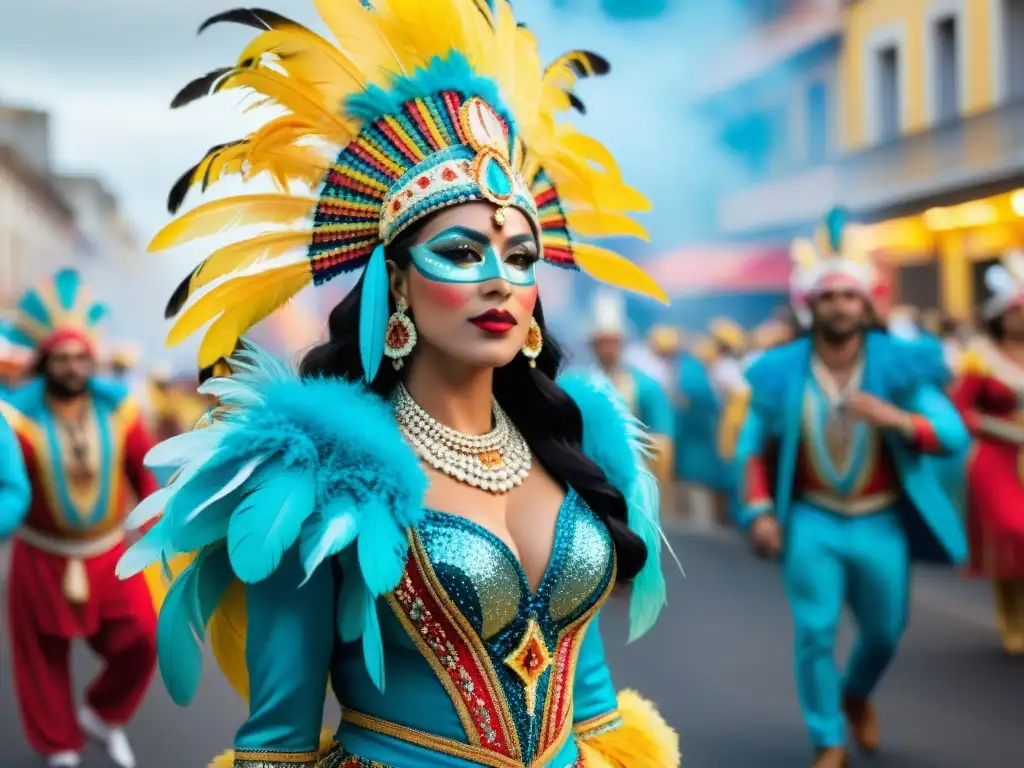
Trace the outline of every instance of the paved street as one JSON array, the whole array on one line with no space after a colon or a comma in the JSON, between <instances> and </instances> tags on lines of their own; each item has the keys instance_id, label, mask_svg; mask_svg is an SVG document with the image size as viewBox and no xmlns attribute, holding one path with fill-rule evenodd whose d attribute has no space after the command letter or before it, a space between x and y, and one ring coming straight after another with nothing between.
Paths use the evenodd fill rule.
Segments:
<instances>
[{"instance_id":1,"label":"paved street","mask_svg":"<svg viewBox=\"0 0 1024 768\"><path fill-rule=\"evenodd\" d=\"M635 687L657 700L664 714L682 733L686 768L806 768L809 762L792 684L791 631L776 568L754 560L729 536L682 534L673 537L688 577L671 579L670 606L664 620L648 637L633 646L622 649L621 608L610 609L608 652L620 686ZM880 768L1009 768L1024 765L1024 661L1007 661L997 648L986 587L943 573L919 573L911 627L903 649L878 698L887 738L885 754L872 761L858 760L853 765ZM202 768L210 757L230 743L232 731L243 715L243 706L210 664L196 705L183 711L172 705L157 683L131 732L141 757L141 768ZM37 766L23 741L12 702L7 646L0 644L0 763L5 768ZM78 663L79 674L88 674L96 667L84 651ZM106 766L98 752L87 761L88 768Z\"/></svg>"}]
</instances>

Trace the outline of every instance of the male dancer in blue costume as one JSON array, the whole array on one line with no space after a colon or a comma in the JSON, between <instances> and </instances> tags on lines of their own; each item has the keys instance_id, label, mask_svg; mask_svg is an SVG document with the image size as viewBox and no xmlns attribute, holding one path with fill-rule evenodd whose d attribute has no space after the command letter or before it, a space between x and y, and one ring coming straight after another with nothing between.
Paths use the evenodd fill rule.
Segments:
<instances>
[{"instance_id":1,"label":"male dancer in blue costume","mask_svg":"<svg viewBox=\"0 0 1024 768\"><path fill-rule=\"evenodd\" d=\"M880 747L880 729L871 697L894 655L907 621L910 588L909 567L912 557L947 563L961 563L967 550L960 518L942 490L927 454L960 452L968 442L967 430L942 391L947 375L940 358L926 348L868 329L873 317L878 274L865 259L843 247L840 225L833 220L832 234L819 250L805 240L794 247L799 295L811 323L811 335L765 353L747 372L754 392L737 451L739 492L737 516L759 554L780 558L795 625L797 690L816 755L814 768L843 768L848 765L845 714L858 745L871 753ZM836 630L843 606L848 603L861 631L843 680L834 660Z\"/></svg>"}]
</instances>

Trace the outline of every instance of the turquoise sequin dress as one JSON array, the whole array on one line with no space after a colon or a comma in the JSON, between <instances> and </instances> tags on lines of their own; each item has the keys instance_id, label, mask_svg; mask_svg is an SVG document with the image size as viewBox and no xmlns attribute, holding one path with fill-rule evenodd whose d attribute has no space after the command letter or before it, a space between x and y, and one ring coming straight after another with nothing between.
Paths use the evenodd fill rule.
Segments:
<instances>
[{"instance_id":1,"label":"turquoise sequin dress","mask_svg":"<svg viewBox=\"0 0 1024 768\"><path fill-rule=\"evenodd\" d=\"M281 370L265 360L269 373L255 366L224 390L238 404L223 421L164 443L150 457L156 468L179 473L162 496L135 511L132 522L142 525L157 507L167 511L118 566L122 575L199 548L191 565L174 579L160 614L161 671L173 699L184 704L196 693L200 656L192 638L221 613L238 610L230 585L243 587L245 652L250 714L235 736L235 767L319 766L323 768L567 768L595 764L584 756L603 738L621 733L626 743L646 744L645 728L657 733L668 756L650 768L673 768L676 738L647 702L634 706L643 722L629 729L606 662L597 617L615 582L615 554L610 532L577 492L569 488L559 511L549 564L535 591L517 559L502 539L468 519L424 508L425 475L398 431L387 404L355 384L282 378ZM648 562L634 580L630 605L632 635L637 637L652 625L666 598L659 557L656 486L644 468L636 426L612 392L583 377L562 382L584 416L584 449L626 497L630 525L648 545ZM342 722L330 738L322 739L321 724L329 684L342 709Z\"/></svg>"}]
</instances>

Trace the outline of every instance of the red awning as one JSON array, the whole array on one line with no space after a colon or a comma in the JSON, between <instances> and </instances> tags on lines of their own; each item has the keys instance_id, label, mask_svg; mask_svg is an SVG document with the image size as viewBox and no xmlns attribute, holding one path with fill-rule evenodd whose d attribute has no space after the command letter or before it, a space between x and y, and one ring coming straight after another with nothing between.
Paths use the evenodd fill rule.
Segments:
<instances>
[{"instance_id":1,"label":"red awning","mask_svg":"<svg viewBox=\"0 0 1024 768\"><path fill-rule=\"evenodd\" d=\"M787 291L791 266L788 247L768 246L718 245L693 246L673 251L643 262L643 267L653 275L672 298L699 293L782 293Z\"/></svg>"}]
</instances>

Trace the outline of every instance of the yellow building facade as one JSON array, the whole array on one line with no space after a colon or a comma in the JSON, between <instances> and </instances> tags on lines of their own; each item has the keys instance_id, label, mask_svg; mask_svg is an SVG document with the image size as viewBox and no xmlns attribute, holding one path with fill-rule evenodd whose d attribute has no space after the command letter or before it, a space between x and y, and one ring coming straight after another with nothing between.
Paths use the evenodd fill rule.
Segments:
<instances>
[{"instance_id":1,"label":"yellow building facade","mask_svg":"<svg viewBox=\"0 0 1024 768\"><path fill-rule=\"evenodd\" d=\"M1024 147L1024 110L1015 107L1024 91L1019 80L1024 74L1024 3L1019 0L857 0L845 4L843 42L838 68L840 99L839 141L843 151L843 185L850 193L853 212L876 222L865 228L865 236L894 273L925 275L933 265L939 306L955 316L970 317L979 298L979 267L1024 243L1024 167L1016 156Z\"/></svg>"}]
</instances>

